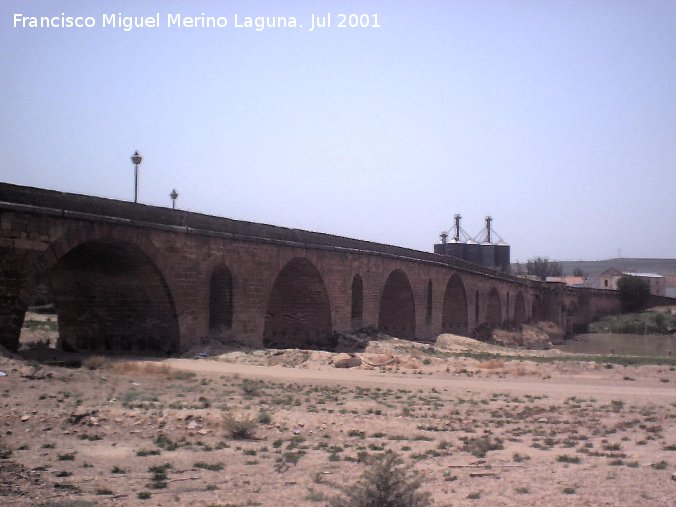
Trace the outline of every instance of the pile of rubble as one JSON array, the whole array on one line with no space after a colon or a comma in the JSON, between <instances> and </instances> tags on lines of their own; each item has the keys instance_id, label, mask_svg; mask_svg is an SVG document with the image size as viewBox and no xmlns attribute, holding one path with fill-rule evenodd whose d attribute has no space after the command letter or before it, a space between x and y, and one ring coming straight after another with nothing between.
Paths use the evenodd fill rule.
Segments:
<instances>
[{"instance_id":1,"label":"pile of rubble","mask_svg":"<svg viewBox=\"0 0 676 507\"><path fill-rule=\"evenodd\" d=\"M551 322L544 321L533 324L524 324L519 331L508 331L500 329L495 329L491 332L490 341L495 344L507 347L522 347L535 350L546 350L551 349L553 344L559 344L563 342L565 336L563 330L558 326Z\"/></svg>"}]
</instances>

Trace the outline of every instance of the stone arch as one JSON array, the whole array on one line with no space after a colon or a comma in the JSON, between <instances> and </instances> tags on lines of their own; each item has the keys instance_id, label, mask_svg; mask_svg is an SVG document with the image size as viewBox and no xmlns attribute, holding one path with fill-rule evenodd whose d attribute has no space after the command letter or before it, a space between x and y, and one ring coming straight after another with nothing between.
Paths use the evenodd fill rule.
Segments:
<instances>
[{"instance_id":1,"label":"stone arch","mask_svg":"<svg viewBox=\"0 0 676 507\"><path fill-rule=\"evenodd\" d=\"M151 265L150 271L154 273L166 288L173 311L172 326L177 320L178 332L175 347L180 346L181 326L180 315L185 312L180 299L173 298L176 292L174 272L171 263L167 262L160 249L156 247L148 235L138 233L133 229L100 224L77 223L51 242L46 250L39 254L27 256L23 259L9 259L10 263L14 261L13 272L18 275L9 288L8 295L14 308L13 315L4 332L0 332L0 340L5 347L11 350L18 350L20 333L27 308L35 299L39 285L49 281L50 273L63 257L80 246L96 242L124 246L142 257ZM67 348L71 340L65 341ZM173 338L169 336L169 341L173 343ZM173 351L173 346L166 350Z\"/></svg>"},{"instance_id":2,"label":"stone arch","mask_svg":"<svg viewBox=\"0 0 676 507\"><path fill-rule=\"evenodd\" d=\"M500 299L498 291L494 286L488 293L487 302L487 309L486 322L489 326L494 327L499 327L502 323L502 315Z\"/></svg>"},{"instance_id":3,"label":"stone arch","mask_svg":"<svg viewBox=\"0 0 676 507\"><path fill-rule=\"evenodd\" d=\"M229 269L224 264L219 264L212 270L209 282L209 331L212 333L217 333L232 329L234 312L233 278Z\"/></svg>"},{"instance_id":4,"label":"stone arch","mask_svg":"<svg viewBox=\"0 0 676 507\"><path fill-rule=\"evenodd\" d=\"M525 301L524 296L522 292L518 292L515 300L514 309L514 323L518 326L522 324L526 321L526 314Z\"/></svg>"},{"instance_id":5,"label":"stone arch","mask_svg":"<svg viewBox=\"0 0 676 507\"><path fill-rule=\"evenodd\" d=\"M170 354L179 351L179 330L177 314L171 293L163 275L155 262L137 246L121 241L93 240L83 242L60 257L49 270L48 278L59 322L59 345L65 350L81 350L101 352L157 353Z\"/></svg>"},{"instance_id":6,"label":"stone arch","mask_svg":"<svg viewBox=\"0 0 676 507\"><path fill-rule=\"evenodd\" d=\"M353 278L351 289L351 320L353 329L357 329L362 326L363 312L363 282L360 275L356 274Z\"/></svg>"},{"instance_id":7,"label":"stone arch","mask_svg":"<svg viewBox=\"0 0 676 507\"><path fill-rule=\"evenodd\" d=\"M476 291L475 292L474 302L475 310L475 324L477 327L480 323L481 312L480 311L480 295L478 290Z\"/></svg>"},{"instance_id":8,"label":"stone arch","mask_svg":"<svg viewBox=\"0 0 676 507\"><path fill-rule=\"evenodd\" d=\"M27 305L32 302L37 286L48 277L50 271L62 257L79 246L89 242L98 242L126 244L140 251L152 261L156 269L160 272L172 295L176 293L176 288L174 284L175 277L170 262L166 262L161 250L145 235L136 234L125 228L119 228L97 225L97 228L80 224L75 228L71 229L50 244L49 248L30 266L30 272L24 282L19 295L19 299L22 304ZM175 300L177 314L184 310L179 301Z\"/></svg>"},{"instance_id":9,"label":"stone arch","mask_svg":"<svg viewBox=\"0 0 676 507\"><path fill-rule=\"evenodd\" d=\"M431 279L429 279L427 285L427 294L426 319L426 323L429 324L431 323L433 312L433 284Z\"/></svg>"},{"instance_id":10,"label":"stone arch","mask_svg":"<svg viewBox=\"0 0 676 507\"><path fill-rule=\"evenodd\" d=\"M413 293L409 279L403 271L396 269L389 276L382 291L380 300L379 319L378 327L385 332L395 337L408 338L415 338L415 305Z\"/></svg>"},{"instance_id":11,"label":"stone arch","mask_svg":"<svg viewBox=\"0 0 676 507\"><path fill-rule=\"evenodd\" d=\"M468 334L468 306L465 287L463 282L458 274L454 274L449 280L446 286L444 297L442 315L442 332L447 332L464 335Z\"/></svg>"},{"instance_id":12,"label":"stone arch","mask_svg":"<svg viewBox=\"0 0 676 507\"><path fill-rule=\"evenodd\" d=\"M312 262L306 258L296 257L288 262L277 275L269 297L265 318L263 338L265 347L294 347L321 348L330 347L332 326L330 304L326 288L320 273Z\"/></svg>"}]
</instances>

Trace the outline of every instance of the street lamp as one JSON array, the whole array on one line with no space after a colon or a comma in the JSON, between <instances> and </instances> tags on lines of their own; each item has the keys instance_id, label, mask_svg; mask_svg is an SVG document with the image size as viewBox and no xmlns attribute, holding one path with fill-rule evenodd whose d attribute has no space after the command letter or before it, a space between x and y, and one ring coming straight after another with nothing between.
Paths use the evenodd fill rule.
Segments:
<instances>
[{"instance_id":1,"label":"street lamp","mask_svg":"<svg viewBox=\"0 0 676 507\"><path fill-rule=\"evenodd\" d=\"M177 189L173 189L171 193L169 195L172 200L172 209L176 209L175 208L176 199L177 199L179 195L176 190Z\"/></svg>"},{"instance_id":2,"label":"street lamp","mask_svg":"<svg viewBox=\"0 0 676 507\"><path fill-rule=\"evenodd\" d=\"M142 163L143 158L138 151L134 151L136 152L131 156L131 160L135 167L135 175L134 198L134 202L137 203L138 191L138 166Z\"/></svg>"}]
</instances>

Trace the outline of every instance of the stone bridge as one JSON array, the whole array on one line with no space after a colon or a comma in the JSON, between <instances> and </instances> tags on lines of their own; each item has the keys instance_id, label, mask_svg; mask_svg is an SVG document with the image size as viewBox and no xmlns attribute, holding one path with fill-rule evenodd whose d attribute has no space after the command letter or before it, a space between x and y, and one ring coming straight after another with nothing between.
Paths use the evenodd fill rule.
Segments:
<instances>
[{"instance_id":1,"label":"stone bridge","mask_svg":"<svg viewBox=\"0 0 676 507\"><path fill-rule=\"evenodd\" d=\"M570 331L576 326L583 326L600 315L619 311L619 301L615 292L561 287L517 278L446 256L319 233L234 220L152 206L0 183L0 345L16 351L26 309L35 299L37 288L47 281L57 313L61 345L65 350L114 351L137 353L175 353L212 338L258 346L328 346L333 333L376 327L394 336L415 339L430 339L443 332L469 335L478 325L510 325L535 320L552 320Z\"/></svg>"}]
</instances>

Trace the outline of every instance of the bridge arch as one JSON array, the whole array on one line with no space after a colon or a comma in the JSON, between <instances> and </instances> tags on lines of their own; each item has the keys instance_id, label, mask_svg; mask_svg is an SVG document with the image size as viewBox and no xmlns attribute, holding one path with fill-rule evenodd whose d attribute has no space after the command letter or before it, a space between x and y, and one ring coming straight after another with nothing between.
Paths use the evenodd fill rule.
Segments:
<instances>
[{"instance_id":1,"label":"bridge arch","mask_svg":"<svg viewBox=\"0 0 676 507\"><path fill-rule=\"evenodd\" d=\"M177 314L173 299L165 278L156 263L139 247L129 242L98 239L83 242L59 257L48 270L48 280L59 322L59 344L65 350L84 350L102 352L164 353L168 354L179 351L179 330Z\"/></svg>"},{"instance_id":2,"label":"bridge arch","mask_svg":"<svg viewBox=\"0 0 676 507\"><path fill-rule=\"evenodd\" d=\"M515 300L514 307L514 322L516 326L520 326L522 324L526 321L526 315L525 300L524 296L522 292L518 292Z\"/></svg>"},{"instance_id":3,"label":"bridge arch","mask_svg":"<svg viewBox=\"0 0 676 507\"><path fill-rule=\"evenodd\" d=\"M296 257L289 261L278 274L270 293L265 318L263 338L264 345L268 347L294 347L321 348L329 346L332 327L330 303L325 284L316 266L305 257Z\"/></svg>"},{"instance_id":4,"label":"bridge arch","mask_svg":"<svg viewBox=\"0 0 676 507\"><path fill-rule=\"evenodd\" d=\"M566 335L572 335L575 331L575 318L578 312L578 306L575 301L571 301L567 306L564 320L564 330Z\"/></svg>"},{"instance_id":5,"label":"bridge arch","mask_svg":"<svg viewBox=\"0 0 676 507\"><path fill-rule=\"evenodd\" d=\"M468 307L466 291L464 284L460 276L456 273L450 277L445 289L442 313L442 327L441 332L448 332L463 335L468 334Z\"/></svg>"},{"instance_id":6,"label":"bridge arch","mask_svg":"<svg viewBox=\"0 0 676 507\"><path fill-rule=\"evenodd\" d=\"M232 329L234 312L234 304L233 279L231 271L223 264L218 264L212 269L209 284L209 332L218 334L228 330Z\"/></svg>"},{"instance_id":7,"label":"bridge arch","mask_svg":"<svg viewBox=\"0 0 676 507\"><path fill-rule=\"evenodd\" d=\"M379 313L378 327L385 332L393 336L403 338L414 338L416 329L415 312L415 305L413 291L408 278L404 272L399 269L395 269L388 277L381 294Z\"/></svg>"},{"instance_id":8,"label":"bridge arch","mask_svg":"<svg viewBox=\"0 0 676 507\"><path fill-rule=\"evenodd\" d=\"M362 327L363 315L363 280L359 274L355 274L352 281L351 290L351 323L354 330Z\"/></svg>"},{"instance_id":9,"label":"bridge arch","mask_svg":"<svg viewBox=\"0 0 676 507\"><path fill-rule=\"evenodd\" d=\"M492 327L499 327L502 323L502 315L500 297L497 289L494 287L488 292L487 303L486 324Z\"/></svg>"}]
</instances>

